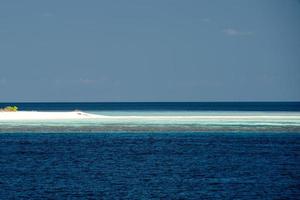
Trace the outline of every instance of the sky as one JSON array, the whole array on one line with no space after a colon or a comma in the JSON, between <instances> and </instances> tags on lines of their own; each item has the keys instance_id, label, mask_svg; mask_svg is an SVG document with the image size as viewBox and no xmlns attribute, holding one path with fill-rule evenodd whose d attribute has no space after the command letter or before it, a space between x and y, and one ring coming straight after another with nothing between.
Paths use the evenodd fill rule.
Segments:
<instances>
[{"instance_id":1,"label":"sky","mask_svg":"<svg viewBox=\"0 0 300 200\"><path fill-rule=\"evenodd\" d=\"M28 102L47 101L62 102L90 101L94 102L161 101L300 101L300 1L296 0L128 0L25 0L0 0L0 102Z\"/></svg>"}]
</instances>

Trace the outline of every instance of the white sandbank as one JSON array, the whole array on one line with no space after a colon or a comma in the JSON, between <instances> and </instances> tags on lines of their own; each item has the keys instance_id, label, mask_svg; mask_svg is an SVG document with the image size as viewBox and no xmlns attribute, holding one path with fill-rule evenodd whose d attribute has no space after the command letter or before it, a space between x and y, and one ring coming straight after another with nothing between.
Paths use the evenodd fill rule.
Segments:
<instances>
[{"instance_id":1,"label":"white sandbank","mask_svg":"<svg viewBox=\"0 0 300 200\"><path fill-rule=\"evenodd\" d=\"M241 120L296 120L300 120L300 116L299 113L295 114L286 115L276 114L277 115L271 114L262 114L258 115L256 114L248 115L250 114L233 115L227 114L229 115L214 115L210 116L208 115L186 116L109 116L94 114L78 111L51 112L31 111L18 111L16 112L0 112L0 121L28 120L56 120L89 119L126 120L186 120L190 119L197 120Z\"/></svg>"},{"instance_id":2,"label":"white sandbank","mask_svg":"<svg viewBox=\"0 0 300 200\"><path fill-rule=\"evenodd\" d=\"M0 121L13 120L55 120L74 119L86 119L101 118L101 115L96 115L83 112L79 111L63 112L50 112L30 111L18 111L16 112L0 112Z\"/></svg>"}]
</instances>

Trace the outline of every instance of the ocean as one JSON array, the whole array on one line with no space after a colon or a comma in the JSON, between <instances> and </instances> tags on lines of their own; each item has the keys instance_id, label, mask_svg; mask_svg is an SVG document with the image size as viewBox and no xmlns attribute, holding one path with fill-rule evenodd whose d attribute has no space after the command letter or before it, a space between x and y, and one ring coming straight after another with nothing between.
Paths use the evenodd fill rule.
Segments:
<instances>
[{"instance_id":1,"label":"ocean","mask_svg":"<svg viewBox=\"0 0 300 200\"><path fill-rule=\"evenodd\" d=\"M0 199L300 199L300 103L285 102L209 103L187 103L0 103L0 108L9 105L17 105L20 110L53 111L67 111L76 110L120 118L113 118L106 121L92 120L82 121L78 120L64 121L8 121L0 122Z\"/></svg>"}]
</instances>

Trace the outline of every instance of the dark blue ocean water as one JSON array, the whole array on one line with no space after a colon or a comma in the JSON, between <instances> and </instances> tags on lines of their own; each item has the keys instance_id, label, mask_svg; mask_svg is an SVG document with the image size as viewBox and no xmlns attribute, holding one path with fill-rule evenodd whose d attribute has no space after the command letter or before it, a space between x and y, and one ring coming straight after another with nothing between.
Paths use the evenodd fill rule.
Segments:
<instances>
[{"instance_id":1,"label":"dark blue ocean water","mask_svg":"<svg viewBox=\"0 0 300 200\"><path fill-rule=\"evenodd\" d=\"M298 199L300 195L300 133L276 133L278 134L266 133L262 134L256 133L217 133L174 133L170 134L160 133L97 133L65 134L61 133L53 134L14 134L0 134L0 199L109 199Z\"/></svg>"},{"instance_id":2,"label":"dark blue ocean water","mask_svg":"<svg viewBox=\"0 0 300 200\"><path fill-rule=\"evenodd\" d=\"M77 109L87 111L91 110L104 111L106 110L111 111L115 110L120 111L148 111L190 111L291 111L300 111L300 102L113 102L91 103L80 102L68 103L13 103L0 103L0 108L5 106L14 105L18 106L20 110L39 110L46 111L53 110L68 111Z\"/></svg>"},{"instance_id":3,"label":"dark blue ocean water","mask_svg":"<svg viewBox=\"0 0 300 200\"><path fill-rule=\"evenodd\" d=\"M167 132L161 131L119 132L96 132L68 133L54 132L50 133L28 132L0 132L0 199L299 199L300 193L300 132L286 132L281 128L281 133L264 131L255 133L250 131L245 132L241 131L229 132L183 132L177 131ZM22 110L75 110L73 109L100 111L149 111L240 111L300 111L300 103L288 103L280 102L278 103L5 103L0 103L0 107L7 105L16 105Z\"/></svg>"}]
</instances>

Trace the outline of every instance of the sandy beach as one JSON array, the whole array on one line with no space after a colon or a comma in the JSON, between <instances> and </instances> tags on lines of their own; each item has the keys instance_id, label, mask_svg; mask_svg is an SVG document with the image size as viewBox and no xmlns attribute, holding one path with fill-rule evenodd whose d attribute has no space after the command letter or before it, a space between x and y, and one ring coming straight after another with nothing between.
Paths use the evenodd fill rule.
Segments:
<instances>
[{"instance_id":1,"label":"sandy beach","mask_svg":"<svg viewBox=\"0 0 300 200\"><path fill-rule=\"evenodd\" d=\"M30 111L29 111L19 111L15 112L0 112L0 121L9 120L55 120L74 119L86 119L101 118L101 115L96 115L83 112L79 111L51 112Z\"/></svg>"},{"instance_id":2,"label":"sandy beach","mask_svg":"<svg viewBox=\"0 0 300 200\"><path fill-rule=\"evenodd\" d=\"M0 121L28 120L56 120L79 119L86 119L121 120L190 120L188 119L201 120L228 121L235 120L239 121L258 120L300 120L300 116L299 113L295 114L284 114L286 115L278 114L252 114L246 113L235 115L230 114L220 115L200 115L192 116L194 115L188 116L121 116L111 116L96 114L92 114L80 111L63 111L59 112L55 111L48 112L42 111L18 111L16 112L0 112Z\"/></svg>"},{"instance_id":3,"label":"sandy beach","mask_svg":"<svg viewBox=\"0 0 300 200\"><path fill-rule=\"evenodd\" d=\"M144 112L143 115L134 115L137 113L132 113L125 115L122 113L111 115L106 112L98 112L90 113L79 111L17 111L15 112L0 112L0 132L47 132L99 132L122 131L197 131L201 132L206 131L262 131L292 132L299 131L300 115L298 112L289 113L275 112L242 112L234 113L230 112L200 113L195 113L192 115L183 115L180 112L175 115L164 115L164 113L153 115L148 115Z\"/></svg>"}]
</instances>

